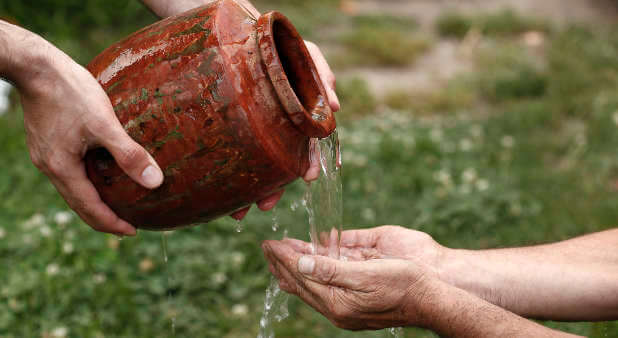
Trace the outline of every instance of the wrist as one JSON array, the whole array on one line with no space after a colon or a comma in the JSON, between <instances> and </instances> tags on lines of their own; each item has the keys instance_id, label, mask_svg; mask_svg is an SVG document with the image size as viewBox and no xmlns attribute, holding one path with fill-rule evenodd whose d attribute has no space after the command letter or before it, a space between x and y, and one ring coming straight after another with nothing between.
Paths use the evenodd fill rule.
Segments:
<instances>
[{"instance_id":1,"label":"wrist","mask_svg":"<svg viewBox=\"0 0 618 338\"><path fill-rule=\"evenodd\" d=\"M38 35L15 25L10 24L0 20L0 76L14 83L22 93L35 92L41 82L46 78L52 67L52 59L58 51L55 47Z\"/></svg>"}]
</instances>

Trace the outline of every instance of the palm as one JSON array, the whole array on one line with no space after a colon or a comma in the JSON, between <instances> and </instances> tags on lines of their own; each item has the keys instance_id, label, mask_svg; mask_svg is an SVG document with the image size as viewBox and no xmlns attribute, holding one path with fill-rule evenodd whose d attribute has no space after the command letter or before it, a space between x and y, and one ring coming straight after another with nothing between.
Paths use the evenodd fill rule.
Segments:
<instances>
[{"instance_id":1,"label":"palm","mask_svg":"<svg viewBox=\"0 0 618 338\"><path fill-rule=\"evenodd\" d=\"M422 232L394 226L385 226L371 229L346 231L342 234L342 240L341 255L351 260L388 259L388 258L412 260L432 265L437 259L439 255L440 247L430 236Z\"/></svg>"}]
</instances>

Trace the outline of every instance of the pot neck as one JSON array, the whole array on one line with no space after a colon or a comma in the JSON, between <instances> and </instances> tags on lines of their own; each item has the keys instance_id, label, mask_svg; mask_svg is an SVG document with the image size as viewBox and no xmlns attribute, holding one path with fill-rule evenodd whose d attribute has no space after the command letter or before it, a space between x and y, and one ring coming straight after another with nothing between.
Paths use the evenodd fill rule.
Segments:
<instances>
[{"instance_id":1,"label":"pot neck","mask_svg":"<svg viewBox=\"0 0 618 338\"><path fill-rule=\"evenodd\" d=\"M279 12L268 12L260 17L257 24L259 48L264 65L282 106L295 126L306 136L322 138L331 134L336 126L335 118L329 106L325 90L321 81L314 63L303 40L288 19Z\"/></svg>"}]
</instances>

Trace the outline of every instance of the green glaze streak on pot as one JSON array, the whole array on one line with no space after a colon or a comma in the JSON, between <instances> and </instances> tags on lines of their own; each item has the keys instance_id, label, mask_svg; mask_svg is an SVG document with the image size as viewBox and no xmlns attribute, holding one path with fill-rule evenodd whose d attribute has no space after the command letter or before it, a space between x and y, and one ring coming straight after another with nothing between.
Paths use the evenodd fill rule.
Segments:
<instances>
[{"instance_id":1,"label":"green glaze streak on pot","mask_svg":"<svg viewBox=\"0 0 618 338\"><path fill-rule=\"evenodd\" d=\"M168 56L165 60L174 60L182 56L186 56L201 53L205 48L205 43L207 39L210 34L210 30L205 29L203 35L197 40L188 46L180 52L176 52Z\"/></svg>"},{"instance_id":2,"label":"green glaze streak on pot","mask_svg":"<svg viewBox=\"0 0 618 338\"><path fill-rule=\"evenodd\" d=\"M152 114L152 108L149 108L145 113L141 114L132 120L125 124L124 128L126 132L127 131L137 126L142 123L149 121L156 117L156 115Z\"/></svg>"},{"instance_id":3,"label":"green glaze streak on pot","mask_svg":"<svg viewBox=\"0 0 618 338\"><path fill-rule=\"evenodd\" d=\"M198 72L206 76L209 76L212 72L213 74L213 70L211 67L212 62L218 54L216 52L211 50L211 51L203 62L197 68Z\"/></svg>"},{"instance_id":4,"label":"green glaze streak on pot","mask_svg":"<svg viewBox=\"0 0 618 338\"><path fill-rule=\"evenodd\" d=\"M179 126L176 126L174 130L170 131L164 138L160 140L155 142L149 147L151 150L160 148L168 142L168 141L177 139L181 139L185 136L180 132L179 131Z\"/></svg>"},{"instance_id":5,"label":"green glaze streak on pot","mask_svg":"<svg viewBox=\"0 0 618 338\"><path fill-rule=\"evenodd\" d=\"M160 29L160 30L148 32L145 37L148 38L159 35L162 33L164 29Z\"/></svg>"},{"instance_id":6,"label":"green glaze streak on pot","mask_svg":"<svg viewBox=\"0 0 618 338\"><path fill-rule=\"evenodd\" d=\"M141 98L140 96L141 101L146 101L148 98L149 93L147 89L146 88L142 88L141 91Z\"/></svg>"},{"instance_id":7,"label":"green glaze streak on pot","mask_svg":"<svg viewBox=\"0 0 618 338\"><path fill-rule=\"evenodd\" d=\"M129 104L127 101L121 101L121 102L114 106L114 111L117 113L124 110L128 108Z\"/></svg>"},{"instance_id":8,"label":"green glaze streak on pot","mask_svg":"<svg viewBox=\"0 0 618 338\"><path fill-rule=\"evenodd\" d=\"M118 86L122 83L124 79L122 79L117 81L108 87L105 91L108 95Z\"/></svg>"},{"instance_id":9,"label":"green glaze streak on pot","mask_svg":"<svg viewBox=\"0 0 618 338\"><path fill-rule=\"evenodd\" d=\"M209 33L211 32L207 29L203 28L203 24L207 22L210 18L210 16L206 16L199 22L190 28L180 32L174 34L170 37L177 37L201 32L205 32Z\"/></svg>"}]
</instances>

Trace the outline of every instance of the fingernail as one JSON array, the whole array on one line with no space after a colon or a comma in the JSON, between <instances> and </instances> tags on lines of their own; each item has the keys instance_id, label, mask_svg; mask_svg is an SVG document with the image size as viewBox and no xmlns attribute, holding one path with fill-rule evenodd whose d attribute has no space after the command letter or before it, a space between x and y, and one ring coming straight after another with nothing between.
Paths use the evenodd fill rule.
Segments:
<instances>
[{"instance_id":1,"label":"fingernail","mask_svg":"<svg viewBox=\"0 0 618 338\"><path fill-rule=\"evenodd\" d=\"M153 165L149 165L142 173L141 177L142 175L143 182L146 186L150 188L154 188L158 186L162 183L163 179L163 176L160 170L154 166Z\"/></svg>"},{"instance_id":2,"label":"fingernail","mask_svg":"<svg viewBox=\"0 0 618 338\"><path fill-rule=\"evenodd\" d=\"M298 264L298 271L304 274L312 274L314 270L315 265L315 261L314 259L307 256L303 256L299 259Z\"/></svg>"}]
</instances>

